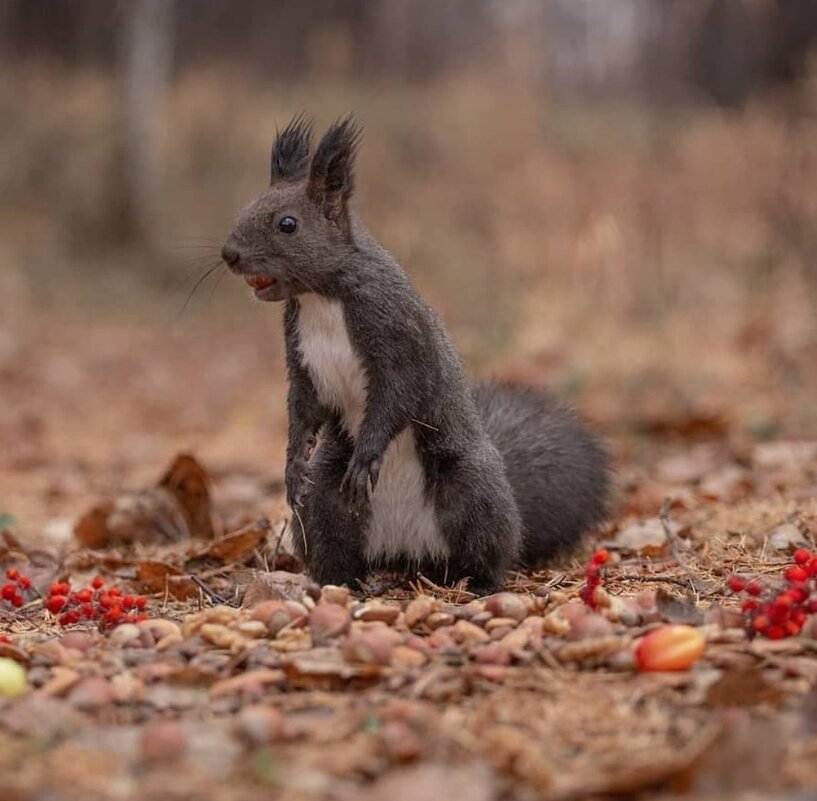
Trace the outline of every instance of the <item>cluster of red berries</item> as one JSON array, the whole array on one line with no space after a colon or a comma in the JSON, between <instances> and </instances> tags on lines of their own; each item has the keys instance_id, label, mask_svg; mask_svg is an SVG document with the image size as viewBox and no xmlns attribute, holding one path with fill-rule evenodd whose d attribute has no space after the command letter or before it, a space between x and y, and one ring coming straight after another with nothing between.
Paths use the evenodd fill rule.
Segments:
<instances>
[{"instance_id":1,"label":"cluster of red berries","mask_svg":"<svg viewBox=\"0 0 817 801\"><path fill-rule=\"evenodd\" d=\"M595 589L603 584L604 576L604 565L609 561L610 553L605 549L601 549L594 552L586 569L585 578L585 583L579 594L582 601L592 609L596 609L597 605L595 594Z\"/></svg>"},{"instance_id":2,"label":"cluster of red berries","mask_svg":"<svg viewBox=\"0 0 817 801\"><path fill-rule=\"evenodd\" d=\"M742 609L750 632L772 639L782 639L800 634L808 616L817 613L817 597L812 597L812 593L817 589L817 555L805 549L799 549L793 553L793 563L784 569L783 578L787 587L775 593L764 593L764 586L756 579L749 580L737 575L730 576L726 584L733 593L744 593L749 596L742 604Z\"/></svg>"},{"instance_id":3,"label":"cluster of red berries","mask_svg":"<svg viewBox=\"0 0 817 801\"><path fill-rule=\"evenodd\" d=\"M65 626L85 621L98 621L101 628L112 628L123 623L132 623L147 619L148 615L143 612L147 602L146 597L139 595L124 595L115 587L106 588L103 579L97 575L88 587L73 592L67 582L56 582L49 587L44 603L46 609L53 614L58 616L58 622Z\"/></svg>"},{"instance_id":4,"label":"cluster of red berries","mask_svg":"<svg viewBox=\"0 0 817 801\"><path fill-rule=\"evenodd\" d=\"M6 572L8 583L4 584L0 589L0 598L9 603L16 608L22 607L26 600L26 597L32 587L32 583L29 577L21 574L17 568L9 568Z\"/></svg>"}]
</instances>

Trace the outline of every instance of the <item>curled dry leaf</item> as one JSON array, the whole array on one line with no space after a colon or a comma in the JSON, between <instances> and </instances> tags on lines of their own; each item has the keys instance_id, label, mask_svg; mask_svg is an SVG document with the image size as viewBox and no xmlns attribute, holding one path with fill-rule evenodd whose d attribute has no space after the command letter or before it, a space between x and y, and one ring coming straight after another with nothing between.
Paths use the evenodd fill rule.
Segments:
<instances>
[{"instance_id":1,"label":"curled dry leaf","mask_svg":"<svg viewBox=\"0 0 817 801\"><path fill-rule=\"evenodd\" d=\"M668 547L666 532L660 518L656 517L631 524L619 532L613 544L616 548L645 556L659 556L664 554ZM677 523L671 520L669 525L674 527L676 532L681 528Z\"/></svg>"},{"instance_id":2,"label":"curled dry leaf","mask_svg":"<svg viewBox=\"0 0 817 801\"><path fill-rule=\"evenodd\" d=\"M80 517L74 528L74 536L87 548L100 549L117 545L130 545L136 543L173 543L193 537L212 538L214 533L207 474L203 467L190 455L182 454L175 459L159 482L157 486L137 492L124 493L115 499L98 504Z\"/></svg>"},{"instance_id":3,"label":"curled dry leaf","mask_svg":"<svg viewBox=\"0 0 817 801\"><path fill-rule=\"evenodd\" d=\"M271 531L271 526L267 518L262 518L255 522L210 543L207 547L193 558L208 557L228 564L242 561L265 542Z\"/></svg>"},{"instance_id":4,"label":"curled dry leaf","mask_svg":"<svg viewBox=\"0 0 817 801\"><path fill-rule=\"evenodd\" d=\"M184 600L198 596L200 590L194 581L180 569L164 562L147 560L136 563L136 580L143 592L160 593L166 593L178 600Z\"/></svg>"}]
</instances>

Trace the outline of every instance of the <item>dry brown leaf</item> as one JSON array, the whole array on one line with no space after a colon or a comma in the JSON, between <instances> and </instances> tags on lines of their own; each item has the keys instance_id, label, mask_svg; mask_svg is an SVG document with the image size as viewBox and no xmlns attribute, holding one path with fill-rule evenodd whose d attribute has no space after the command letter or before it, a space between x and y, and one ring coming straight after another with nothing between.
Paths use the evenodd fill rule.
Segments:
<instances>
[{"instance_id":1,"label":"dry brown leaf","mask_svg":"<svg viewBox=\"0 0 817 801\"><path fill-rule=\"evenodd\" d=\"M656 593L656 606L661 617L667 622L694 625L700 624L703 620L703 615L698 608L694 599L672 594L663 588L659 588Z\"/></svg>"},{"instance_id":2,"label":"dry brown leaf","mask_svg":"<svg viewBox=\"0 0 817 801\"><path fill-rule=\"evenodd\" d=\"M200 555L216 559L228 564L242 561L265 541L271 531L271 526L267 518L262 518L255 522L212 542Z\"/></svg>"},{"instance_id":3,"label":"dry brown leaf","mask_svg":"<svg viewBox=\"0 0 817 801\"><path fill-rule=\"evenodd\" d=\"M645 556L659 556L665 554L668 547L667 536L660 518L655 517L646 520L633 523L619 532L612 544L613 547ZM673 520L668 523L676 534L680 529L680 525Z\"/></svg>"},{"instance_id":4,"label":"dry brown leaf","mask_svg":"<svg viewBox=\"0 0 817 801\"><path fill-rule=\"evenodd\" d=\"M140 491L123 493L116 498L96 505L78 519L74 527L74 536L88 548L99 549L116 545L129 545L135 543L173 543L193 537L213 538L213 526L206 472L192 456L182 455L175 459L157 486Z\"/></svg>"},{"instance_id":5,"label":"dry brown leaf","mask_svg":"<svg viewBox=\"0 0 817 801\"><path fill-rule=\"evenodd\" d=\"M168 490L175 499L186 519L190 536L204 538L212 538L215 534L211 511L210 482L209 476L201 464L191 454L179 454L160 481L158 486Z\"/></svg>"},{"instance_id":6,"label":"dry brown leaf","mask_svg":"<svg viewBox=\"0 0 817 801\"><path fill-rule=\"evenodd\" d=\"M178 568L164 562L147 560L136 563L136 581L142 586L144 591L156 593L166 593L179 600L184 600L195 597L200 593L199 586L186 574Z\"/></svg>"}]
</instances>

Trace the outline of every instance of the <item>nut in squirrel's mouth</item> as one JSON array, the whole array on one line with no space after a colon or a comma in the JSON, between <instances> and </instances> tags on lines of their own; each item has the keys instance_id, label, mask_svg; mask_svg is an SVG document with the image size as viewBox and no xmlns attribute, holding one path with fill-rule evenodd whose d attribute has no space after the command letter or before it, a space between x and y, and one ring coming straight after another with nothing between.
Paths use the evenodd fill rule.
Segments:
<instances>
[{"instance_id":1,"label":"nut in squirrel's mouth","mask_svg":"<svg viewBox=\"0 0 817 801\"><path fill-rule=\"evenodd\" d=\"M277 279L272 277L255 274L244 275L245 282L251 287L257 291L266 289L277 284Z\"/></svg>"}]
</instances>

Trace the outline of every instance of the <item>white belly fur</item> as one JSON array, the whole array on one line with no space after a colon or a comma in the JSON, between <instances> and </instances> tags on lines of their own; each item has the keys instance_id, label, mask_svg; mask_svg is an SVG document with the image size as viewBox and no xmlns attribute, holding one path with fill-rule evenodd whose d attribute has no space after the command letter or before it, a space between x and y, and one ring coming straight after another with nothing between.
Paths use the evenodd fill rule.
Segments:
<instances>
[{"instance_id":1,"label":"white belly fur","mask_svg":"<svg viewBox=\"0 0 817 801\"><path fill-rule=\"evenodd\" d=\"M449 555L447 544L440 534L433 506L425 497L424 471L418 457L414 432L408 427L390 443L384 456L378 483L371 501L371 519L366 537L365 556L372 563L402 556L418 562L425 558L442 560ZM366 405L366 372L350 341L341 303L312 293L299 296L298 332L302 358L322 403L341 414L348 432L355 437L359 431Z\"/></svg>"}]
</instances>

